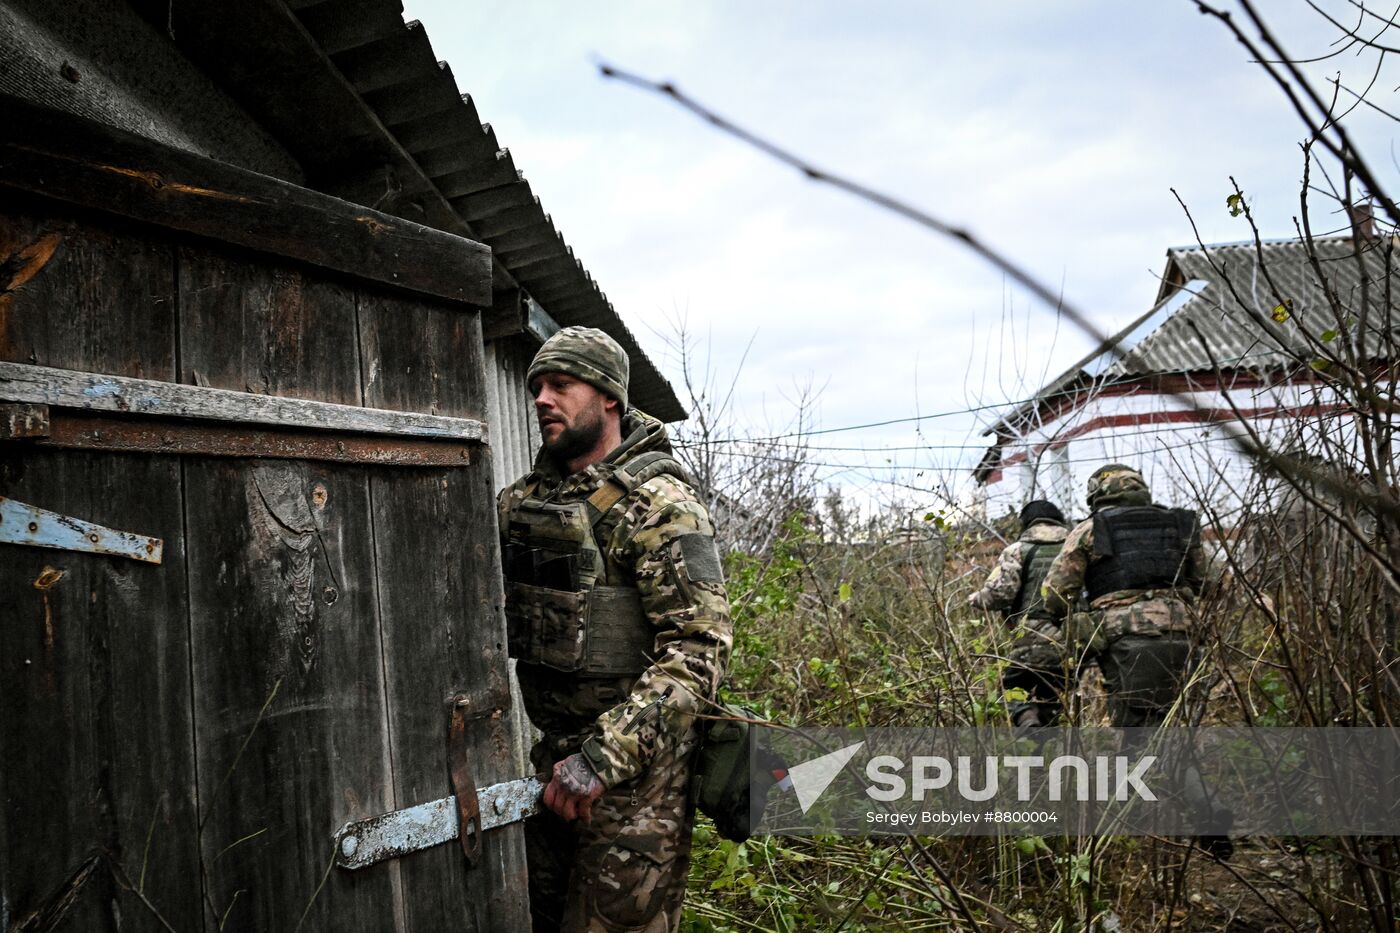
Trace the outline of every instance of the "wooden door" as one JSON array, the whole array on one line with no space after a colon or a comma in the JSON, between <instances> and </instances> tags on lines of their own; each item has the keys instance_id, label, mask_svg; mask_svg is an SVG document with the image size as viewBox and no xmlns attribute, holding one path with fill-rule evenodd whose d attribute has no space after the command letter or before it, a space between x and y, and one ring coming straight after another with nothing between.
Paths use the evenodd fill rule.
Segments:
<instances>
[{"instance_id":1,"label":"wooden door","mask_svg":"<svg viewBox=\"0 0 1400 933\"><path fill-rule=\"evenodd\" d=\"M489 254L479 245L89 124L6 101L15 118L0 136L0 411L39 410L48 423L0 438L0 497L164 542L161 562L0 542L0 910L0 929L357 930L519 929L527 925L523 847L518 826L488 833L481 865L469 870L458 848L443 846L352 873L333 867L331 833L344 822L448 795L445 697L465 692L479 710L508 705L491 464L485 445L480 305L489 300ZM477 784L511 778L505 715L483 716L468 737Z\"/></svg>"}]
</instances>

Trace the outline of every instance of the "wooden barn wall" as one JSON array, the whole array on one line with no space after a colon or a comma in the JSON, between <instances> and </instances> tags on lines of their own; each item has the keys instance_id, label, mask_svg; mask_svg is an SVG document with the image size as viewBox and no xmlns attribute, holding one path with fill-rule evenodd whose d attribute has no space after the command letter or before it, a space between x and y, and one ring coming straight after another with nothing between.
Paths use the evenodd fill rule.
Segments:
<instances>
[{"instance_id":1,"label":"wooden barn wall","mask_svg":"<svg viewBox=\"0 0 1400 933\"><path fill-rule=\"evenodd\" d=\"M201 928L199 833L193 734L181 463L172 457L20 450L0 445L0 494L126 530L143 529L166 540L162 566L7 545L0 560L0 762L0 898L11 922L71 891L74 895L66 930L111 929L113 905L119 904L137 929L156 929L135 896L118 891L185 887L181 897L160 899L160 913L177 929ZM0 252L10 258L26 247L53 251L45 269L21 288L0 295L0 359L172 381L176 374L175 255L171 243L129 238L103 226L58 227L35 213L0 213Z\"/></svg>"},{"instance_id":2,"label":"wooden barn wall","mask_svg":"<svg viewBox=\"0 0 1400 933\"><path fill-rule=\"evenodd\" d=\"M180 53L172 41L124 3L111 0L0 0L0 92L137 133L162 143L293 182L302 181L302 171L296 160L206 75Z\"/></svg>"},{"instance_id":3,"label":"wooden barn wall","mask_svg":"<svg viewBox=\"0 0 1400 933\"><path fill-rule=\"evenodd\" d=\"M335 463L27 449L0 443L0 495L166 541L162 565L0 543L0 918L11 924L37 910L67 911L58 930L347 930L510 929L525 925L523 846L518 826L488 833L481 866L468 871L458 847L446 845L354 873L331 868L331 832L345 822L447 795L445 696L462 689L478 708L504 710L508 700L493 502L496 483L487 450L461 468L398 468ZM404 297L289 263L0 195L0 257L48 255L19 287L0 282L0 360L376 407L484 419L491 407L477 313ZM472 732L477 785L519 776L503 711Z\"/></svg>"}]
</instances>

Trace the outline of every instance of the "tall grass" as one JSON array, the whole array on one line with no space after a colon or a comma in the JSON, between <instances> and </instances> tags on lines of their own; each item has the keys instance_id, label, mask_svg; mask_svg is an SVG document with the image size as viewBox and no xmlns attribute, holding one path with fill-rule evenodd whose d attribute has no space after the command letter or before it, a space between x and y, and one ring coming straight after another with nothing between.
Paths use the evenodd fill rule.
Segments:
<instances>
[{"instance_id":1,"label":"tall grass","mask_svg":"<svg viewBox=\"0 0 1400 933\"><path fill-rule=\"evenodd\" d=\"M754 838L741 845L721 839L703 818L697 828L684 927L688 931L913 930L989 928L1043 930L1388 929L1391 921L1374 909L1396 891L1394 840L1248 840L1227 865L1216 863L1184 840L1143 838L1009 837ZM967 608L966 595L982 582L1002 544L984 532L934 531L894 534L872 528L844 537L813 515L793 514L767 554L729 556L728 578L736 628L736 646L728 692L776 721L792 725L959 726L1007 723L1000 680L1009 633L1001 622ZM1319 651L1299 652L1295 635L1313 616L1278 617L1310 602L1291 584L1267 612L1248 596L1264 579L1243 587L1245 541L1226 542L1219 581L1201 604L1203 663L1183 705L1193 721L1271 725L1305 724L1306 695L1319 693ZM1084 724L1106 723L1100 680L1090 671L1071 715Z\"/></svg>"}]
</instances>

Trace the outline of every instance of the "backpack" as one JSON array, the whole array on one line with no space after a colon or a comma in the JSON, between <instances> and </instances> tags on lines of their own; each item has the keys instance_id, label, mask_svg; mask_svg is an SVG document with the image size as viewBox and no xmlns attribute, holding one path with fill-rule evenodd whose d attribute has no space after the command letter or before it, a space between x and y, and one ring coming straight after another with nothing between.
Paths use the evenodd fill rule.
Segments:
<instances>
[{"instance_id":1,"label":"backpack","mask_svg":"<svg viewBox=\"0 0 1400 933\"><path fill-rule=\"evenodd\" d=\"M705 720L692 790L698 808L713 821L720 835L737 843L749 838L760 821L772 787L786 775L786 763L772 748L766 732L750 722L761 718L751 707L721 703L725 715L733 718Z\"/></svg>"}]
</instances>

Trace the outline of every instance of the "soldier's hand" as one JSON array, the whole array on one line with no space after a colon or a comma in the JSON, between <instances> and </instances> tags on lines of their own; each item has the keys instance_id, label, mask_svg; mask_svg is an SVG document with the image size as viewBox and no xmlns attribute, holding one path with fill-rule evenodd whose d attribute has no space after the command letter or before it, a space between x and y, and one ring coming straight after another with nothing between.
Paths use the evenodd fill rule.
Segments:
<instances>
[{"instance_id":1,"label":"soldier's hand","mask_svg":"<svg viewBox=\"0 0 1400 933\"><path fill-rule=\"evenodd\" d=\"M580 753L576 753L554 764L552 779L543 794L543 802L547 807L565 820L581 819L586 823L591 821L591 805L604 793L604 786L585 757Z\"/></svg>"}]
</instances>

